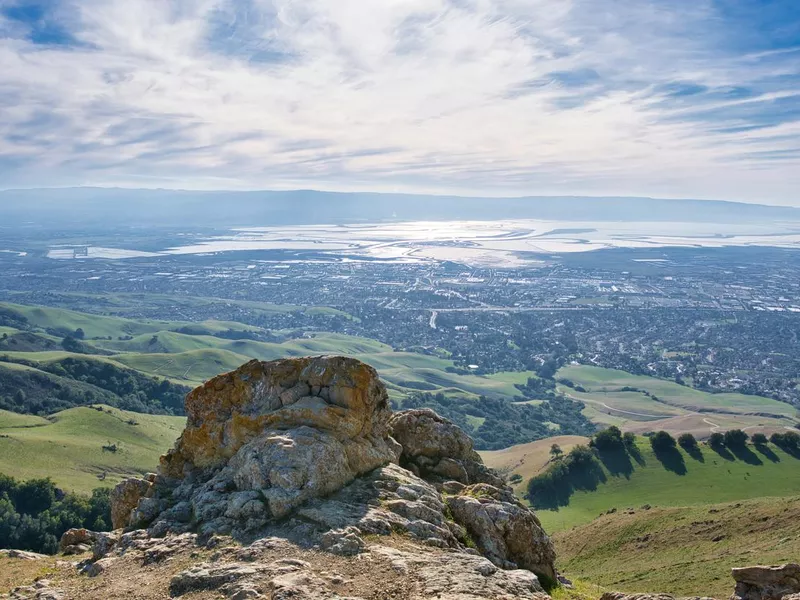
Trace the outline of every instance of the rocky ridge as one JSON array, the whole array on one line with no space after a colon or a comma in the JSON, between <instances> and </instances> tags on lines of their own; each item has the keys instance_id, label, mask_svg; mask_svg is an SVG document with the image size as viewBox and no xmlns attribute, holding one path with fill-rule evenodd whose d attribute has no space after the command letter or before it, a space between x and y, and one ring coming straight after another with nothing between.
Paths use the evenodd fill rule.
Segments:
<instances>
[{"instance_id":1,"label":"rocky ridge","mask_svg":"<svg viewBox=\"0 0 800 600\"><path fill-rule=\"evenodd\" d=\"M163 457L156 473L122 482L112 493L113 532L68 531L60 541L63 555L79 555L75 561L57 560L52 576L18 588L5 597L18 600L83 598L145 600L165 597L255 599L410 599L475 600L548 599L546 591L557 579L553 546L534 513L516 499L504 480L483 464L469 437L453 423L426 409L392 413L385 388L372 368L356 360L339 357L316 357L265 362L253 361L232 372L213 379L187 396L188 425L173 449ZM800 565L733 570L738 585L732 600L800 600ZM672 600L672 596L607 593L602 600ZM14 558L37 562L47 558L22 552Z\"/></svg>"},{"instance_id":2,"label":"rocky ridge","mask_svg":"<svg viewBox=\"0 0 800 600\"><path fill-rule=\"evenodd\" d=\"M546 598L545 588L556 580L554 548L533 512L520 503L498 475L483 465L468 436L454 424L426 409L392 413L385 388L372 367L345 357L316 357L247 363L235 371L216 377L186 396L187 426L173 449L163 456L155 474L122 482L112 493L112 517L116 531L105 534L73 530L62 541L66 553L93 546L93 555L79 569L92 578L111 580L124 561L158 565L188 555L197 557L192 565L170 575L169 596L207 592L234 598L444 598L449 600L491 598ZM350 577L331 575L330 565L354 572ZM376 580L369 569L386 573Z\"/></svg>"}]
</instances>

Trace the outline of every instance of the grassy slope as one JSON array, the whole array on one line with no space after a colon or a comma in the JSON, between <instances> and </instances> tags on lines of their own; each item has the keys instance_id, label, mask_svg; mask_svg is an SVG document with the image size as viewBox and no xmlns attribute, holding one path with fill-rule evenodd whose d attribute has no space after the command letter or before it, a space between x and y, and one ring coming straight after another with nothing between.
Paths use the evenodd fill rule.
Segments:
<instances>
[{"instance_id":1,"label":"grassy slope","mask_svg":"<svg viewBox=\"0 0 800 600\"><path fill-rule=\"evenodd\" d=\"M114 317L109 317L87 314L64 309L46 307L19 305L3 303L3 307L24 316L32 326L44 329L49 328L62 328L70 330L83 329L87 338L113 336L136 335L168 328L169 323L163 322L136 321Z\"/></svg>"},{"instance_id":2,"label":"grassy slope","mask_svg":"<svg viewBox=\"0 0 800 600\"><path fill-rule=\"evenodd\" d=\"M506 449L494 451L484 451L478 452L488 466L508 475L519 474L523 479L522 483L514 486L516 492L522 494L529 478L537 474L547 465L551 458L549 452L552 444L558 444L565 453L572 449L575 445L588 443L589 439L581 436L566 435L549 438L515 446Z\"/></svg>"},{"instance_id":3,"label":"grassy slope","mask_svg":"<svg viewBox=\"0 0 800 600\"><path fill-rule=\"evenodd\" d=\"M798 418L798 409L787 404L764 397L731 393L713 394L697 390L668 381L651 377L633 375L622 371L583 365L570 365L559 370L557 377L569 379L587 391L580 392L560 384L558 390L585 403L584 415L597 424L618 426L625 430L640 434L649 431L663 429L675 434L689 431L702 440L713 432L736 428L762 431L768 434L794 424ZM660 400L656 401L640 392L621 391L626 386L648 391Z\"/></svg>"},{"instance_id":4,"label":"grassy slope","mask_svg":"<svg viewBox=\"0 0 800 600\"><path fill-rule=\"evenodd\" d=\"M22 479L50 476L59 485L71 490L86 492L101 485L113 485L125 476L154 470L158 463L158 457L171 447L183 428L185 420L180 417L157 416L126 412L107 407L101 412L87 406L63 411L45 419L0 411L0 472ZM119 450L115 453L102 451L102 445L117 444ZM96 475L107 473L106 481L100 481ZM138 424L127 424L129 419L135 420Z\"/></svg>"},{"instance_id":5,"label":"grassy slope","mask_svg":"<svg viewBox=\"0 0 800 600\"><path fill-rule=\"evenodd\" d=\"M646 438L637 439L644 465L636 465L629 477L611 475L606 468L607 482L600 484L595 491L577 491L571 498L569 505L557 511L541 510L537 513L548 531L560 531L592 521L601 513L613 508L620 510L649 504L655 506L685 506L734 501L767 496L777 497L795 495L800 489L800 461L769 444L773 460L749 446L748 460L762 464L750 464L738 458L732 460L724 458L706 446L701 446L703 461L698 461L679 449L687 471L682 475L666 469L653 453Z\"/></svg>"},{"instance_id":6,"label":"grassy slope","mask_svg":"<svg viewBox=\"0 0 800 600\"><path fill-rule=\"evenodd\" d=\"M629 592L661 592L684 596L729 597L734 584L729 572L732 567L756 564L779 564L796 561L800 553L800 497L785 498L767 498L724 504L683 508L657 508L605 515L589 524L554 536L560 569L569 577L576 577L602 587Z\"/></svg>"},{"instance_id":7,"label":"grassy slope","mask_svg":"<svg viewBox=\"0 0 800 600\"><path fill-rule=\"evenodd\" d=\"M672 382L651 377L632 375L622 371L582 365L576 366L566 366L558 371L557 377L569 379L591 392L616 391L625 386L634 387L647 390L669 404L689 410L711 410L722 409L726 411L743 413L764 412L782 416L793 417L797 415L797 410L789 405L766 397L746 395L735 393L711 394Z\"/></svg>"}]
</instances>

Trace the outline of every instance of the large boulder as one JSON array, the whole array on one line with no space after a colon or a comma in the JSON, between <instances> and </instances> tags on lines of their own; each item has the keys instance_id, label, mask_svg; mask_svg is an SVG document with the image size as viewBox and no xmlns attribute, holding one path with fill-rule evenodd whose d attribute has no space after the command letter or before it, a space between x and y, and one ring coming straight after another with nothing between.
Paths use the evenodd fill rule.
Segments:
<instances>
[{"instance_id":1,"label":"large boulder","mask_svg":"<svg viewBox=\"0 0 800 600\"><path fill-rule=\"evenodd\" d=\"M550 538L546 535L536 515L527 507L520 503L509 488L497 488L484 483L467 487L456 495L446 496L446 501L455 522L465 528L483 555L502 568L524 568L537 574L551 585L556 582L555 559L555 550Z\"/></svg>"},{"instance_id":2,"label":"large boulder","mask_svg":"<svg viewBox=\"0 0 800 600\"><path fill-rule=\"evenodd\" d=\"M391 414L387 392L373 368L359 361L343 357L307 357L266 362L251 361L233 372L218 376L190 393L186 399L187 425L175 447L162 457L154 494L146 494L131 513L128 502L115 504L115 511L129 515L114 522L137 525L161 520L160 530L188 529L190 523L205 532L249 532L283 517L308 500L329 495L364 474L398 459L400 448L388 434L388 421Z\"/></svg>"},{"instance_id":3,"label":"large boulder","mask_svg":"<svg viewBox=\"0 0 800 600\"><path fill-rule=\"evenodd\" d=\"M800 564L790 563L778 566L752 566L732 569L732 575L736 583L735 591L730 600L781 600L791 595L800 593Z\"/></svg>"},{"instance_id":4,"label":"large boulder","mask_svg":"<svg viewBox=\"0 0 800 600\"><path fill-rule=\"evenodd\" d=\"M468 435L455 424L429 410L412 410L392 415L385 388L374 369L354 359L339 357L313 357L264 362L252 361L233 372L218 376L189 394L186 400L187 426L174 448L162 459L158 474L150 479L124 481L112 495L115 527L146 527L150 540L196 533L203 539L229 533L245 544L272 535L343 557L371 550L371 538L399 534L429 550L438 549L461 555L484 554L476 564L485 578L537 595L542 584L556 581L553 547L532 511L520 503L498 475L484 466ZM125 553L126 537L95 545L95 559L103 555L102 549ZM199 571L188 574L174 589L194 589L206 576ZM497 568L517 573L493 577Z\"/></svg>"},{"instance_id":5,"label":"large boulder","mask_svg":"<svg viewBox=\"0 0 800 600\"><path fill-rule=\"evenodd\" d=\"M386 390L373 368L357 360L343 357L307 357L265 362L254 360L234 371L214 378L188 394L185 402L187 425L175 448L162 458L160 473L167 477L181 478L198 469L219 468L225 465L244 445L267 432L289 431L304 426L326 433L344 445L354 472L363 473L395 459L395 446L388 443L388 420L391 413Z\"/></svg>"},{"instance_id":6,"label":"large boulder","mask_svg":"<svg viewBox=\"0 0 800 600\"><path fill-rule=\"evenodd\" d=\"M112 526L115 529L123 528L128 526L130 521L132 511L136 508L142 498L145 498L150 492L152 486L152 482L144 479L130 478L119 483L111 492L110 497Z\"/></svg>"},{"instance_id":7,"label":"large boulder","mask_svg":"<svg viewBox=\"0 0 800 600\"><path fill-rule=\"evenodd\" d=\"M394 414L389 422L391 435L402 447L400 464L422 477L437 483L448 481L456 481L466 485L484 483L499 487L504 485L503 480L493 471L484 465L481 458L474 449L472 440L460 427L429 409L411 409Z\"/></svg>"}]
</instances>

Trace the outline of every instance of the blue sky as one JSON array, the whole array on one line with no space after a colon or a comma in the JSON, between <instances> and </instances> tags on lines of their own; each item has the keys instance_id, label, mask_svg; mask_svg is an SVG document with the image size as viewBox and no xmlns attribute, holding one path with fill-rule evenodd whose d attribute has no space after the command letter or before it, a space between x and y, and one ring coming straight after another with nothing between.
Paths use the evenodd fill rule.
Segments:
<instances>
[{"instance_id":1,"label":"blue sky","mask_svg":"<svg viewBox=\"0 0 800 600\"><path fill-rule=\"evenodd\" d=\"M87 185L205 189L271 189L304 188L502 195L623 195L727 199L800 206L800 0L0 0L0 188Z\"/></svg>"}]
</instances>

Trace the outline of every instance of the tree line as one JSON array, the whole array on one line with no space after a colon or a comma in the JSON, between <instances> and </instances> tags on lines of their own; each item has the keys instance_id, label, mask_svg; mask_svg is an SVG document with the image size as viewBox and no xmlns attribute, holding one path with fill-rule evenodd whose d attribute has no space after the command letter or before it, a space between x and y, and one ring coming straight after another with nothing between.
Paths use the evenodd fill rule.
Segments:
<instances>
[{"instance_id":1,"label":"tree line","mask_svg":"<svg viewBox=\"0 0 800 600\"><path fill-rule=\"evenodd\" d=\"M88 496L62 492L49 478L19 481L12 477L0 474L0 548L12 548L48 554L56 554L61 535L70 528L83 527L96 531L108 531L111 527L109 488L97 488Z\"/></svg>"}]
</instances>

